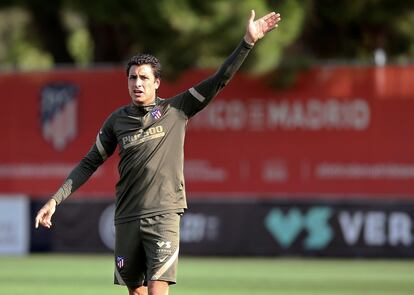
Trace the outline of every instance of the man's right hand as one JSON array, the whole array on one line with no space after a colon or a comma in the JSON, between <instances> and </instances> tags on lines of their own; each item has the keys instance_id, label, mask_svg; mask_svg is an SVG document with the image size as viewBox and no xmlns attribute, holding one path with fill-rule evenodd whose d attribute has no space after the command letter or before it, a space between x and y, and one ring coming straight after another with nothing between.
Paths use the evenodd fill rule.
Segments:
<instances>
[{"instance_id":1,"label":"man's right hand","mask_svg":"<svg viewBox=\"0 0 414 295\"><path fill-rule=\"evenodd\" d=\"M56 201L53 199L51 199L39 210L35 219L35 228L38 228L39 224L49 229L52 225L51 219L56 209Z\"/></svg>"}]
</instances>

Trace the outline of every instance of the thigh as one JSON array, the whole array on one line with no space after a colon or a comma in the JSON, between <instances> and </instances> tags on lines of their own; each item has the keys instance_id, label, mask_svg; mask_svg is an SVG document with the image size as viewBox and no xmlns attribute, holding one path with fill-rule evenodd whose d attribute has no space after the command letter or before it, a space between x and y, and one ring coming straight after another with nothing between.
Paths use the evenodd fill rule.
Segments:
<instances>
[{"instance_id":1,"label":"thigh","mask_svg":"<svg viewBox=\"0 0 414 295\"><path fill-rule=\"evenodd\" d=\"M145 276L147 270L145 252L143 247L139 230L139 221L126 222L128 223L117 224L115 227L115 233L116 237L115 242L115 272L114 283L116 284L134 287L140 286L144 284Z\"/></svg>"},{"instance_id":2,"label":"thigh","mask_svg":"<svg viewBox=\"0 0 414 295\"><path fill-rule=\"evenodd\" d=\"M171 284L175 284L176 280L179 246L179 229L181 216L176 213L170 213L147 218L141 219L141 226L142 238L147 258L147 281L165 281Z\"/></svg>"}]
</instances>

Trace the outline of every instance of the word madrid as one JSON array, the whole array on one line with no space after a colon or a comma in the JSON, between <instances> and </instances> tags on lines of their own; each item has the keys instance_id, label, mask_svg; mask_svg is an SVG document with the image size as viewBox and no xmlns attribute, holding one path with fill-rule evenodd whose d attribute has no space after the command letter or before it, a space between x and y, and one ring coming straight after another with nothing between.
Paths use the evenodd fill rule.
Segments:
<instances>
[{"instance_id":1,"label":"word madrid","mask_svg":"<svg viewBox=\"0 0 414 295\"><path fill-rule=\"evenodd\" d=\"M371 111L368 101L360 98L350 99L322 99L294 100L286 99L280 100L274 99L226 100L216 100L202 113L191 121L190 127L194 129L234 130L269 131L278 129L281 130L307 130L311 131L326 130L345 130L362 131L367 129L370 125Z\"/></svg>"}]
</instances>

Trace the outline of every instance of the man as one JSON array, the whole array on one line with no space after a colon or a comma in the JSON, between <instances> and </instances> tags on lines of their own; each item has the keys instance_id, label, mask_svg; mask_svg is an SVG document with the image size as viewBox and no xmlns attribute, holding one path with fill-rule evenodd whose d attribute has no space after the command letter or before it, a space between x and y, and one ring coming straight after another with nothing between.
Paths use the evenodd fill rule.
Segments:
<instances>
[{"instance_id":1,"label":"man","mask_svg":"<svg viewBox=\"0 0 414 295\"><path fill-rule=\"evenodd\" d=\"M139 55L131 58L127 66L128 89L133 103L117 110L108 117L98 135L95 143L88 153L71 173L57 192L39 211L35 220L35 226L52 227L51 218L59 204L84 183L93 173L114 151L119 144L119 170L120 178L116 186L116 199L115 222L116 234L115 257L115 284L127 285L130 295L145 294L168 294L170 284L176 284L176 273L179 244L179 225L181 216L187 207L186 203L183 170L183 156L184 138L187 121L206 106L212 99L229 81L239 68L256 42L277 26L281 16L273 12L255 21L255 13L252 9L243 40L214 75L182 93L168 99L161 99L156 94L160 84L160 64L155 57L148 55Z\"/></svg>"}]
</instances>

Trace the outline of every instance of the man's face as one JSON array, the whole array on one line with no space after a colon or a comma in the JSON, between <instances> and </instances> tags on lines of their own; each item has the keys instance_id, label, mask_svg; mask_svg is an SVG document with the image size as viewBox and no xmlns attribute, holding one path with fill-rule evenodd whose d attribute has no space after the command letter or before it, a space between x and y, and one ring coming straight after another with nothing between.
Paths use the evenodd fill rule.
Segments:
<instances>
[{"instance_id":1,"label":"man's face","mask_svg":"<svg viewBox=\"0 0 414 295\"><path fill-rule=\"evenodd\" d=\"M155 77L151 66L147 64L141 65L134 65L129 69L128 82L128 90L134 104L140 106L148 105L154 102L156 95L156 91L160 84L160 79Z\"/></svg>"}]
</instances>

